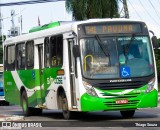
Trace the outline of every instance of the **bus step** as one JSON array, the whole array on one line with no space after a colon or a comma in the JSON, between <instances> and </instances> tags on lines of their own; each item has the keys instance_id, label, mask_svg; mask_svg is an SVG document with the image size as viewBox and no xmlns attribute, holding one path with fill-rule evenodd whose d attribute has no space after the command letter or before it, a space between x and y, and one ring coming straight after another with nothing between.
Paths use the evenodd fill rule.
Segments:
<instances>
[{"instance_id":1,"label":"bus step","mask_svg":"<svg viewBox=\"0 0 160 130\"><path fill-rule=\"evenodd\" d=\"M38 107L42 109L46 109L47 107L43 105L38 105Z\"/></svg>"}]
</instances>

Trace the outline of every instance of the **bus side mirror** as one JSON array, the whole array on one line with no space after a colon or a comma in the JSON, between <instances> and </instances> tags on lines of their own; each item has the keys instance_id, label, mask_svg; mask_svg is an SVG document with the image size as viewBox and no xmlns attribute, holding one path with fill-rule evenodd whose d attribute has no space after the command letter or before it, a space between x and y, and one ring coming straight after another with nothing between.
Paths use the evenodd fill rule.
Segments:
<instances>
[{"instance_id":1,"label":"bus side mirror","mask_svg":"<svg viewBox=\"0 0 160 130\"><path fill-rule=\"evenodd\" d=\"M80 57L80 54L79 45L74 45L73 48L73 55L75 58Z\"/></svg>"},{"instance_id":2,"label":"bus side mirror","mask_svg":"<svg viewBox=\"0 0 160 130\"><path fill-rule=\"evenodd\" d=\"M158 40L156 36L153 36L152 39L152 43L154 48L157 49L159 47Z\"/></svg>"}]
</instances>

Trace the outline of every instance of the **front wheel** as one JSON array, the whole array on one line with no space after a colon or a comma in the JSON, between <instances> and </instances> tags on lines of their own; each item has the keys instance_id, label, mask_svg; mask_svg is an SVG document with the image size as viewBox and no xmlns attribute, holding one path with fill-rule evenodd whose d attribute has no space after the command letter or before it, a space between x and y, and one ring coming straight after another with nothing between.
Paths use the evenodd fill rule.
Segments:
<instances>
[{"instance_id":1,"label":"front wheel","mask_svg":"<svg viewBox=\"0 0 160 130\"><path fill-rule=\"evenodd\" d=\"M135 110L128 110L126 111L120 111L121 114L123 118L132 118L134 116Z\"/></svg>"},{"instance_id":2,"label":"front wheel","mask_svg":"<svg viewBox=\"0 0 160 130\"><path fill-rule=\"evenodd\" d=\"M68 105L67 98L64 92L63 93L59 95L60 107L62 110L64 119L68 119L67 120L71 118L73 114L73 112L68 110Z\"/></svg>"}]
</instances>

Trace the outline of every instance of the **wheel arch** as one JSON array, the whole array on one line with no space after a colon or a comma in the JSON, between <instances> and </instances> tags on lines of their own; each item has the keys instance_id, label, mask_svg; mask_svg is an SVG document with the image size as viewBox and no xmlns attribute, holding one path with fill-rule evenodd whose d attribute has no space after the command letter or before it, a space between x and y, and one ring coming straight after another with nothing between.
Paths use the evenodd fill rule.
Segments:
<instances>
[{"instance_id":1,"label":"wheel arch","mask_svg":"<svg viewBox=\"0 0 160 130\"><path fill-rule=\"evenodd\" d=\"M60 94L61 96L64 92L66 96L65 90L64 90L63 86L59 86L57 90L57 103L58 109L61 109L61 105L59 101L60 100L59 98Z\"/></svg>"},{"instance_id":2,"label":"wheel arch","mask_svg":"<svg viewBox=\"0 0 160 130\"><path fill-rule=\"evenodd\" d=\"M21 86L20 93L20 103L22 106L22 101L21 97L24 90L26 93L26 90L24 86Z\"/></svg>"},{"instance_id":3,"label":"wheel arch","mask_svg":"<svg viewBox=\"0 0 160 130\"><path fill-rule=\"evenodd\" d=\"M20 93L21 96L22 94L22 92L27 90L25 88L24 86L21 86Z\"/></svg>"}]
</instances>

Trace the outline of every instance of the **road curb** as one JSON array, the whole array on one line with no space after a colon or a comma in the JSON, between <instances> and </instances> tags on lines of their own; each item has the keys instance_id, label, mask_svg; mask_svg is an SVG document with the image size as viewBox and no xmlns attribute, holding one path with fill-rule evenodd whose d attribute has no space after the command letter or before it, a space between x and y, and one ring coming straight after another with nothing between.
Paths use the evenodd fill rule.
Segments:
<instances>
[{"instance_id":1,"label":"road curb","mask_svg":"<svg viewBox=\"0 0 160 130\"><path fill-rule=\"evenodd\" d=\"M19 116L15 115L9 116L11 115L0 115L0 121L24 121L24 116Z\"/></svg>"}]
</instances>

